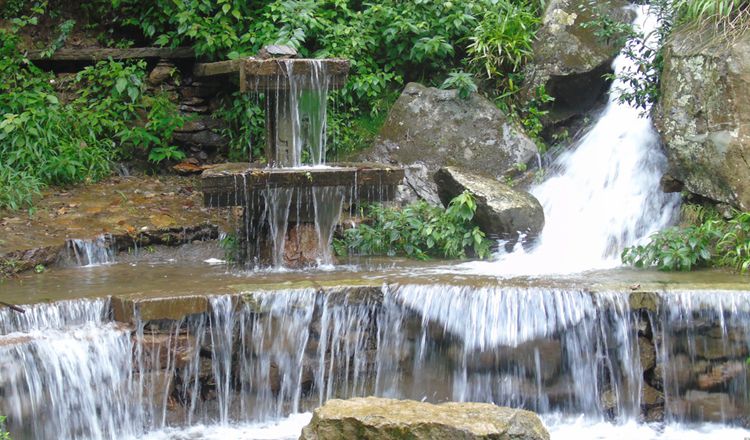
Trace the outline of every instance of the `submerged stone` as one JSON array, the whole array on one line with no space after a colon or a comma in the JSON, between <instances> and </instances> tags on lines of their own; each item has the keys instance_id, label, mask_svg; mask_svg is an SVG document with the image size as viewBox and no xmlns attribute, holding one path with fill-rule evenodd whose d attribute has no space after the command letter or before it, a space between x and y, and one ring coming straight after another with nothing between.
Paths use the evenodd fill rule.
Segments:
<instances>
[{"instance_id":1,"label":"submerged stone","mask_svg":"<svg viewBox=\"0 0 750 440\"><path fill-rule=\"evenodd\" d=\"M447 206L451 199L467 190L472 194L477 204L474 220L487 235L503 238L515 239L522 235L529 237L537 236L541 231L544 225L544 213L542 207L536 198L528 193L511 188L491 178L471 173L455 167L442 167L435 175L439 195L443 204Z\"/></svg>"},{"instance_id":2,"label":"submerged stone","mask_svg":"<svg viewBox=\"0 0 750 440\"><path fill-rule=\"evenodd\" d=\"M462 403L450 402L437 405L423 402L369 397L345 400L331 399L323 406L315 410L312 420L303 430L300 440L332 440L357 439L400 440L406 438L416 440L467 439L526 440L549 440L549 435L538 416L530 411L502 407L484 403Z\"/></svg>"}]
</instances>

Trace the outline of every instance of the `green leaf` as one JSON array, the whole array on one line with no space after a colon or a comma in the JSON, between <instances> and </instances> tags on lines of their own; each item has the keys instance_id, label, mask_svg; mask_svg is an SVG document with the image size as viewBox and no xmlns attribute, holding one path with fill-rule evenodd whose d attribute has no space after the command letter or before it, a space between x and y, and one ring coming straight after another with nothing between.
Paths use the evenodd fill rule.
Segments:
<instances>
[{"instance_id":1,"label":"green leaf","mask_svg":"<svg viewBox=\"0 0 750 440\"><path fill-rule=\"evenodd\" d=\"M119 77L116 81L115 88L118 94L121 94L125 90L128 85L128 83L127 79L123 77Z\"/></svg>"}]
</instances>

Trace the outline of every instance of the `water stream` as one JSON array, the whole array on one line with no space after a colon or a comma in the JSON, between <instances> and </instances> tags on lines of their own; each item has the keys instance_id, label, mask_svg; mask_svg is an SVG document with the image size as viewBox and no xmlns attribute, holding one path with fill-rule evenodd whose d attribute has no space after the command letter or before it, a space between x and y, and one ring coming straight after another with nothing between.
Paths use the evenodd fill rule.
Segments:
<instances>
[{"instance_id":1,"label":"water stream","mask_svg":"<svg viewBox=\"0 0 750 440\"><path fill-rule=\"evenodd\" d=\"M625 247L641 242L673 222L679 206L679 194L664 194L659 185L667 164L650 116L644 115L642 110L620 102L616 93L611 93L606 107L588 133L568 151L560 155L547 171L549 175L544 182L530 190L543 206L545 215L545 226L535 247L528 252L519 245L509 254L500 255L497 262L473 264L471 269L503 275L541 275L555 273L573 273L596 269L612 268L620 265L620 254ZM636 8L638 14L633 24L653 40L655 36L656 18L647 14L647 5ZM622 52L613 62L614 73L639 72L633 61ZM612 85L612 90L632 91L632 86L617 78Z\"/></svg>"},{"instance_id":2,"label":"water stream","mask_svg":"<svg viewBox=\"0 0 750 440\"><path fill-rule=\"evenodd\" d=\"M593 276L566 282L457 276L444 283L431 271L398 274L358 273L348 288L323 287L321 274L289 275L287 279L245 279L259 283L254 287L237 287L247 275L221 274L232 279L221 284L201 271L177 288L175 278L150 275L146 268L115 265L85 270L122 270L121 282L86 285L83 279L48 285L18 283L12 298L35 298L41 289L68 289L78 295L134 295L137 299L199 292L207 308L175 319L144 319L143 307L132 307L132 322L114 323L113 298L73 299L25 306L26 314L0 308L0 414L5 414L16 439L185 439L296 438L314 408L331 398L373 395L440 402L449 400L489 402L538 410L555 439L580 438L710 439L747 437L749 432L741 428L750 405L747 358L750 353L750 293L745 289L668 287L657 281L654 289L632 292L627 288L594 288ZM611 100L596 125L576 149L559 157L555 174L533 191L544 205L548 223L536 249L509 254L490 264L469 267L493 275L574 272L617 265L619 251L669 223L677 204L676 197L666 196L657 189L664 162L649 120L633 109ZM309 93L291 84L286 109L299 109L299 115L289 115L292 155L277 158L279 165L298 166L305 148L315 164L325 162L325 94ZM270 188L263 191L265 214L275 243L273 261L280 265L294 191ZM318 241L327 247L348 189L329 186L311 191ZM295 275L314 287L284 288ZM614 63L618 72L629 61L620 55ZM311 81L318 81L319 70L311 68ZM320 253L321 263L330 262L330 254Z\"/></svg>"},{"instance_id":3,"label":"water stream","mask_svg":"<svg viewBox=\"0 0 750 440\"><path fill-rule=\"evenodd\" d=\"M531 409L541 413L553 428L564 431L572 425L605 431L605 420L625 427L642 417L645 384L642 360L644 334L654 332L656 362L662 366L666 418L674 423L737 422L749 404L745 358L750 347L750 296L747 292L689 291L659 293L662 306L646 316L632 311L627 293L605 292L593 293L580 289L485 287L407 284L378 288L277 290L208 297L210 312L173 321L136 321L132 328L110 322L108 300L76 300L33 306L24 316L7 311L0 315L0 362L2 366L0 412L9 416L10 426L18 438L49 439L62 432L67 439L163 438L195 430L261 429L264 423L282 431L303 419L294 417L274 426L275 421L316 408L330 398L373 395L433 401L480 401Z\"/></svg>"}]
</instances>

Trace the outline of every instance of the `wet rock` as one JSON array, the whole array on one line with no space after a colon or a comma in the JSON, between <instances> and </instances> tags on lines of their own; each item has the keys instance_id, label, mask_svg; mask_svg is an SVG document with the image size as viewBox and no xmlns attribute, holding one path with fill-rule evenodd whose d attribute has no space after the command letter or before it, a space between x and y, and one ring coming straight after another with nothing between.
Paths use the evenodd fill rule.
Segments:
<instances>
[{"instance_id":1,"label":"wet rock","mask_svg":"<svg viewBox=\"0 0 750 440\"><path fill-rule=\"evenodd\" d=\"M702 390L711 390L723 386L729 381L745 373L745 363L740 361L731 361L712 366L708 372L703 374L698 375L697 382L698 388Z\"/></svg>"},{"instance_id":2,"label":"wet rock","mask_svg":"<svg viewBox=\"0 0 750 440\"><path fill-rule=\"evenodd\" d=\"M455 90L440 90L409 82L390 111L389 115L373 147L360 155L359 159L390 164L415 165L425 168L430 175L442 166L461 166L498 177L514 169L515 165L528 163L537 153L536 145L491 102L480 95L474 93L468 101L458 98ZM429 179L425 179L424 172L418 170L407 175L407 183L421 196L434 201L434 188Z\"/></svg>"},{"instance_id":3,"label":"wet rock","mask_svg":"<svg viewBox=\"0 0 750 440\"><path fill-rule=\"evenodd\" d=\"M721 423L735 420L743 415L742 412L736 405L732 398L726 393L710 393L702 391L693 390L689 390L683 398L678 398L670 399L668 406L668 410L676 418L682 420L693 421L714 422Z\"/></svg>"},{"instance_id":4,"label":"wet rock","mask_svg":"<svg viewBox=\"0 0 750 440\"><path fill-rule=\"evenodd\" d=\"M534 47L534 58L527 68L525 85L522 93L526 99L534 98L536 89L543 85L548 94L554 98L548 118L549 122L556 123L591 110L594 105L605 96L609 82L602 76L612 72L611 63L620 49L615 37L607 39L594 35L600 28L590 25L594 20L605 16L614 20L629 23L633 19L632 12L625 8L629 2L622 0L552 0L546 8Z\"/></svg>"},{"instance_id":5,"label":"wet rock","mask_svg":"<svg viewBox=\"0 0 750 440\"><path fill-rule=\"evenodd\" d=\"M211 130L202 130L204 131L190 132L174 132L173 139L182 146L204 148L210 148L214 149L226 147L229 141L223 136Z\"/></svg>"},{"instance_id":6,"label":"wet rock","mask_svg":"<svg viewBox=\"0 0 750 440\"><path fill-rule=\"evenodd\" d=\"M644 423L663 423L665 416L665 410L664 406L655 406L657 407L650 408L646 410L643 419Z\"/></svg>"},{"instance_id":7,"label":"wet rock","mask_svg":"<svg viewBox=\"0 0 750 440\"><path fill-rule=\"evenodd\" d=\"M381 440L410 438L414 440L467 439L528 440L549 439L549 435L537 415L529 411L506 408L484 403L457 403L451 402L438 405L406 400L398 400L370 397L345 400L331 399L323 406L315 410L312 420L303 430L300 440L376 439Z\"/></svg>"},{"instance_id":8,"label":"wet rock","mask_svg":"<svg viewBox=\"0 0 750 440\"><path fill-rule=\"evenodd\" d=\"M173 374L169 371L160 370L154 371L135 373L133 377L134 382L142 385L143 395L144 400L158 406L165 404L175 389L175 384L173 378Z\"/></svg>"},{"instance_id":9,"label":"wet rock","mask_svg":"<svg viewBox=\"0 0 750 440\"><path fill-rule=\"evenodd\" d=\"M217 93L221 90L221 86L215 82L199 82L195 81L188 85L184 85L179 88L180 95L183 99L187 99L196 97L201 98L210 98L215 97Z\"/></svg>"},{"instance_id":10,"label":"wet rock","mask_svg":"<svg viewBox=\"0 0 750 440\"><path fill-rule=\"evenodd\" d=\"M650 370L655 367L656 363L656 353L654 345L651 341L644 337L638 337L638 344L641 366L644 371Z\"/></svg>"},{"instance_id":11,"label":"wet rock","mask_svg":"<svg viewBox=\"0 0 750 440\"><path fill-rule=\"evenodd\" d=\"M183 296L156 298L133 298L116 296L111 299L114 320L121 322L135 324L137 320L143 321L158 320L164 319L176 321L184 318L190 315L200 313L207 313L209 305L207 296L195 296L181 295Z\"/></svg>"},{"instance_id":12,"label":"wet rock","mask_svg":"<svg viewBox=\"0 0 750 440\"><path fill-rule=\"evenodd\" d=\"M664 68L661 77L661 96L654 113L655 124L662 138L669 162L669 174L676 180L684 184L686 190L713 200L726 203L743 210L750 210L750 95L746 94L750 86L750 33L739 35L729 44L725 37L717 36L712 24L703 29L684 29L673 32L664 49Z\"/></svg>"},{"instance_id":13,"label":"wet rock","mask_svg":"<svg viewBox=\"0 0 750 440\"><path fill-rule=\"evenodd\" d=\"M291 268L301 268L314 266L319 256L318 251L318 236L314 224L303 224L294 224L289 228L286 239L284 243L284 266Z\"/></svg>"},{"instance_id":14,"label":"wet rock","mask_svg":"<svg viewBox=\"0 0 750 440\"><path fill-rule=\"evenodd\" d=\"M710 360L714 360L732 358L742 358L747 357L749 353L747 344L743 341L742 342L729 340L728 339L711 337L710 335L704 334L695 337L693 346L695 355L700 358Z\"/></svg>"},{"instance_id":15,"label":"wet rock","mask_svg":"<svg viewBox=\"0 0 750 440\"><path fill-rule=\"evenodd\" d=\"M515 239L522 235L529 237L535 237L540 233L544 225L544 214L540 203L529 193L515 190L491 178L473 174L455 167L443 167L436 173L435 178L438 188L438 193L442 202L447 206L451 199L467 190L474 196L477 206L474 220L484 232L493 237Z\"/></svg>"},{"instance_id":16,"label":"wet rock","mask_svg":"<svg viewBox=\"0 0 750 440\"><path fill-rule=\"evenodd\" d=\"M645 375L645 378L648 384L652 386L658 390L663 391L664 389L664 364L660 362L656 364L653 370L649 374L648 371Z\"/></svg>"},{"instance_id":17,"label":"wet rock","mask_svg":"<svg viewBox=\"0 0 750 440\"><path fill-rule=\"evenodd\" d=\"M185 122L183 126L175 130L175 133L192 133L207 130L217 129L222 127L222 123L220 120L210 117L196 117Z\"/></svg>"},{"instance_id":18,"label":"wet rock","mask_svg":"<svg viewBox=\"0 0 750 440\"><path fill-rule=\"evenodd\" d=\"M644 309L650 312L656 312L660 303L659 297L656 293L652 292L631 292L628 297L629 304L631 309L634 310Z\"/></svg>"},{"instance_id":19,"label":"wet rock","mask_svg":"<svg viewBox=\"0 0 750 440\"><path fill-rule=\"evenodd\" d=\"M152 86L156 86L160 85L171 78L174 74L176 70L175 65L165 60L160 60L154 68L149 74L148 79L148 83Z\"/></svg>"},{"instance_id":20,"label":"wet rock","mask_svg":"<svg viewBox=\"0 0 750 440\"><path fill-rule=\"evenodd\" d=\"M167 368L182 367L191 361L195 356L196 351L199 348L194 337L186 334L145 334L142 336L133 336L133 343L141 349L141 358L136 360L136 366L143 369L142 372L161 370Z\"/></svg>"},{"instance_id":21,"label":"wet rock","mask_svg":"<svg viewBox=\"0 0 750 440\"><path fill-rule=\"evenodd\" d=\"M664 398L664 394L660 391L649 385L644 383L641 389L641 404L647 408L659 406L663 406L665 401Z\"/></svg>"},{"instance_id":22,"label":"wet rock","mask_svg":"<svg viewBox=\"0 0 750 440\"><path fill-rule=\"evenodd\" d=\"M38 265L42 265L46 266L51 265L58 261L64 254L66 247L62 245L57 246L44 246L28 249L9 252L4 255L0 255L0 279L5 275L17 273L32 269Z\"/></svg>"}]
</instances>

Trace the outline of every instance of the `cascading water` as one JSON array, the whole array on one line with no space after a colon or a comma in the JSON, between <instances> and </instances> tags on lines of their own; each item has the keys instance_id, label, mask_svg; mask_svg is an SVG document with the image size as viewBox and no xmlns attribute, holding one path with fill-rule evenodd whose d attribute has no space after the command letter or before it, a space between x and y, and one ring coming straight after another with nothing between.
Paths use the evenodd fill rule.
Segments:
<instances>
[{"instance_id":1,"label":"cascading water","mask_svg":"<svg viewBox=\"0 0 750 440\"><path fill-rule=\"evenodd\" d=\"M7 310L0 313L0 366L0 413L8 415L16 438L52 439L62 436L74 439L177 438L200 425L268 422L314 408L330 398L375 395L433 401L482 401L535 409L562 431L570 424L557 418L583 413L588 421L635 420L644 408L645 377L657 370L653 365L642 365L643 335L659 333L653 337L665 393L667 418L678 421L734 421L749 403L744 359L750 346L750 296L745 292L665 292L658 295L661 306L646 318L630 309L628 294L551 288L477 287L451 285L402 285L321 291L317 289L258 291L242 295L208 297L209 312L173 321L141 321L136 307L134 331L109 322L107 300L80 300L28 307L23 316Z\"/></svg>"},{"instance_id":2,"label":"cascading water","mask_svg":"<svg viewBox=\"0 0 750 440\"><path fill-rule=\"evenodd\" d=\"M666 166L666 159L660 148L658 137L648 116L644 116L642 110L620 102L616 93L611 93L608 104L593 127L572 150L561 154L549 170L551 175L541 184L531 190L543 206L545 215L545 226L535 247L526 253L519 245L513 253L500 256L495 263L472 265L482 271L505 275L518 275L556 273L572 273L618 266L621 251L667 226L674 219L680 196L661 192L660 181ZM625 50L614 60L613 67L618 79L613 82L611 91L632 91L632 87L618 77L624 73L639 72L633 60L629 59ZM638 13L634 25L646 35L652 35L650 43L654 45L656 18L647 13L648 7L642 6L635 9Z\"/></svg>"},{"instance_id":3,"label":"cascading water","mask_svg":"<svg viewBox=\"0 0 750 440\"><path fill-rule=\"evenodd\" d=\"M334 261L331 253L333 234L342 212L344 201L346 197L346 188L339 186L329 186L325 187L313 187L312 190L315 215L315 225L318 242L318 265L329 265Z\"/></svg>"},{"instance_id":4,"label":"cascading water","mask_svg":"<svg viewBox=\"0 0 750 440\"><path fill-rule=\"evenodd\" d=\"M114 263L115 261L115 250L113 249L112 236L104 234L93 239L70 239L66 240L67 259L74 264L78 266L88 267Z\"/></svg>"},{"instance_id":5,"label":"cascading water","mask_svg":"<svg viewBox=\"0 0 750 440\"><path fill-rule=\"evenodd\" d=\"M323 60L306 60L302 63L295 59L277 60L282 71L276 79L277 89L272 93L267 110L273 113L273 117L267 119L273 126L269 135L275 137L272 143L275 147L274 157L269 159L273 168L303 168L303 159L314 167L325 165L328 91L331 79ZM333 229L340 215L344 200L345 187L319 187L294 189L290 187L266 188L261 193L265 202L264 213L260 219L268 222L272 252L272 265L278 268L284 266L285 244L290 223L291 200L296 197L298 205L305 198L311 198L314 209L314 217L304 221L314 221L317 237L318 265L329 265L332 261L330 249ZM246 215L245 230L250 231L251 215ZM297 205L296 214L300 216L301 208ZM299 217L294 225L301 224Z\"/></svg>"}]
</instances>

